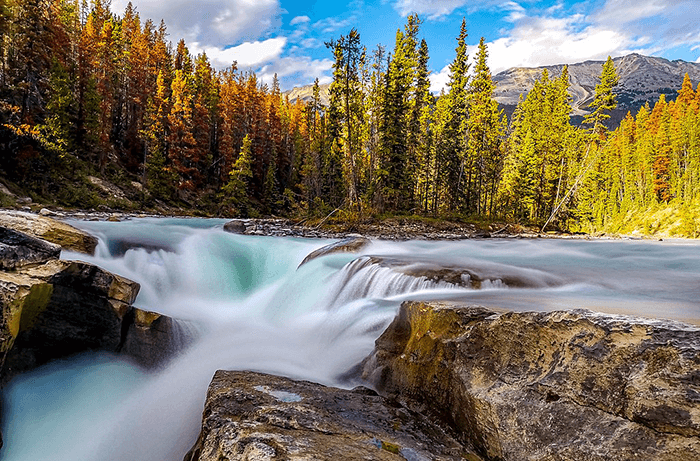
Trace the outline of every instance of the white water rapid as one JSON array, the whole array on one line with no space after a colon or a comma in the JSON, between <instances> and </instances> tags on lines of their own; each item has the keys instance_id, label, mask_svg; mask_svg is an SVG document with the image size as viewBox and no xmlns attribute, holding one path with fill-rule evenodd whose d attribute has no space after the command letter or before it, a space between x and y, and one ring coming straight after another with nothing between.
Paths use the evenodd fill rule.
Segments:
<instances>
[{"instance_id":1,"label":"white water rapid","mask_svg":"<svg viewBox=\"0 0 700 461\"><path fill-rule=\"evenodd\" d=\"M402 300L452 299L498 308L518 310L545 310L579 308L700 322L700 245L687 242L654 242L546 240L469 240L454 242L375 242L362 253L425 265L467 268L485 278L480 291L408 276L353 254L328 255L296 268L308 253L332 241L324 240L243 236L224 233L221 220L179 219L136 219L119 223L75 221L71 223L101 238L95 258L64 251L63 258L87 260L142 284L136 306L178 318L199 337L195 344L159 373L146 373L124 359L108 354L91 354L52 364L14 379L4 391L2 432L5 444L0 456L5 461L171 461L181 459L197 438L207 386L216 369L253 370L334 385L346 385L341 376L372 351L374 341L392 320Z\"/></svg>"}]
</instances>

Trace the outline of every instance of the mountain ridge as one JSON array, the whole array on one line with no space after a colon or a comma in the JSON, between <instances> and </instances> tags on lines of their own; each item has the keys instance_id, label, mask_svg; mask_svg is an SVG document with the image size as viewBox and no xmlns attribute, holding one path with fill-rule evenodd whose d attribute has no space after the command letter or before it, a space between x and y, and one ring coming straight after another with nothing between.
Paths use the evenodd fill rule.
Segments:
<instances>
[{"instance_id":1,"label":"mountain ridge","mask_svg":"<svg viewBox=\"0 0 700 461\"><path fill-rule=\"evenodd\" d=\"M672 60L633 53L628 55L612 58L620 81L614 92L617 96L618 106L612 118L619 120L629 111L635 112L646 103L653 104L663 94L669 99L674 99L682 84L685 73L688 73L694 86L700 82L700 63L693 63L681 60ZM521 94L525 97L545 68L553 79L559 76L565 64L547 66L533 67L515 67L496 74L493 78L495 85L494 98L507 109L516 107ZM587 107L593 99L595 87L598 83L604 61L588 60L580 63L567 64L570 85L569 92L572 97L572 116L580 117L588 113Z\"/></svg>"},{"instance_id":2,"label":"mountain ridge","mask_svg":"<svg viewBox=\"0 0 700 461\"><path fill-rule=\"evenodd\" d=\"M674 99L681 86L685 73L688 73L695 87L700 81L700 64L681 60L670 60L663 58L633 53L613 58L620 82L614 91L617 96L618 108L612 113L611 123L619 122L629 110L634 113L647 102L653 105L662 93L669 99ZM593 99L595 88L599 81L603 60L588 60L578 63L531 67L512 67L493 76L495 87L494 96L506 113L511 114L518 102L521 94L525 97L546 67L552 79L560 76L564 66L568 66L570 86L569 91L572 97L572 118L577 122L588 112L587 107ZM285 93L292 102L300 98L307 103L312 97L312 85L295 88ZM327 106L329 101L328 94L330 84L320 85L322 103Z\"/></svg>"}]
</instances>

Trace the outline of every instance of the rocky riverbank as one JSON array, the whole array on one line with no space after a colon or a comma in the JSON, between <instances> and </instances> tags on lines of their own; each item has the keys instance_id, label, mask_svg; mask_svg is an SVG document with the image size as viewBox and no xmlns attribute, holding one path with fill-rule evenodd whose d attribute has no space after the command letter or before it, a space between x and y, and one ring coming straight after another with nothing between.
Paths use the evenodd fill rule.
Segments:
<instances>
[{"instance_id":1,"label":"rocky riverbank","mask_svg":"<svg viewBox=\"0 0 700 461\"><path fill-rule=\"evenodd\" d=\"M362 376L382 394L417 411L432 415L457 431L459 439L473 447L485 460L558 460L617 461L642 459L688 461L700 459L700 329L682 323L599 314L588 311L502 313L484 308L435 303L405 302L393 322L376 342L375 352L362 363Z\"/></svg>"},{"instance_id":2,"label":"rocky riverbank","mask_svg":"<svg viewBox=\"0 0 700 461\"><path fill-rule=\"evenodd\" d=\"M339 239L360 235L373 239L390 240L458 240L472 238L527 238L622 239L641 240L645 238L659 240L651 237L599 234L593 235L569 233L549 230L545 233L533 226L526 226L510 223L475 224L436 220L423 220L399 217L380 220L368 220L361 222L336 222L313 225L304 220L279 218L231 219L225 227L226 231L243 235ZM137 218L162 218L203 219L179 214L108 211L70 211L55 209L41 208L37 214L58 220L71 219L94 221L122 221ZM26 214L35 214L25 210Z\"/></svg>"}]
</instances>

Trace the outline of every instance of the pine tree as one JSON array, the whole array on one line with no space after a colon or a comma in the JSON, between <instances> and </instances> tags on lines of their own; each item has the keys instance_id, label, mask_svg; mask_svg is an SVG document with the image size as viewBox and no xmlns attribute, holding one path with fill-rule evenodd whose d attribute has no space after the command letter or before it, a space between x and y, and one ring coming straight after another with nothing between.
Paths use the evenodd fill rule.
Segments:
<instances>
[{"instance_id":1,"label":"pine tree","mask_svg":"<svg viewBox=\"0 0 700 461\"><path fill-rule=\"evenodd\" d=\"M411 170L415 172L415 193L418 209L424 212L428 212L428 200L432 177L431 170L433 164L432 135L431 131L432 117L435 102L430 90L430 85L428 65L428 48L426 40L422 40L418 53L418 62L416 72L416 81L414 93L414 106L411 117L411 126L409 144L413 151L411 155L412 161Z\"/></svg>"},{"instance_id":2,"label":"pine tree","mask_svg":"<svg viewBox=\"0 0 700 461\"><path fill-rule=\"evenodd\" d=\"M440 170L439 177L440 182L438 187L443 188L446 196L448 209L453 211L466 209L469 199L466 195L464 185L467 180L470 168L466 154L467 150L468 113L467 102L467 91L469 80L469 67L466 42L467 36L466 19L463 19L457 41L456 55L454 60L450 65L449 91L446 96L448 98L444 112L445 119L440 130L435 134L440 138L436 145L437 162Z\"/></svg>"},{"instance_id":3,"label":"pine tree","mask_svg":"<svg viewBox=\"0 0 700 461\"><path fill-rule=\"evenodd\" d=\"M404 210L413 208L413 195L415 188L415 178L410 176L415 170L415 157L414 150L419 131L418 116L414 112L416 101L413 89L417 65L417 43L416 38L420 22L416 16L409 15L404 32L397 30L395 48L387 69L380 126L381 172L382 195L385 203L393 210Z\"/></svg>"},{"instance_id":4,"label":"pine tree","mask_svg":"<svg viewBox=\"0 0 700 461\"><path fill-rule=\"evenodd\" d=\"M480 41L476 59L476 66L473 77L470 81L468 96L469 108L467 149L469 158L473 159L474 168L467 186L473 199L469 208L479 214L493 213L493 201L500 170L502 165L501 142L503 134L503 119L497 103L493 97L494 85L491 74L486 62L487 56L487 50L483 36Z\"/></svg>"},{"instance_id":5,"label":"pine tree","mask_svg":"<svg viewBox=\"0 0 700 461\"><path fill-rule=\"evenodd\" d=\"M249 189L250 180L253 176L251 168L252 163L251 152L251 148L252 144L249 136L244 136L242 148L237 159L229 173L229 180L222 190L225 204L231 207L234 215L246 217L250 212Z\"/></svg>"},{"instance_id":6,"label":"pine tree","mask_svg":"<svg viewBox=\"0 0 700 461\"><path fill-rule=\"evenodd\" d=\"M617 107L616 97L613 91L614 87L618 85L619 79L617 75L614 63L609 55L603 66L600 78L600 82L596 85L594 99L588 107L593 111L585 117L583 123L593 125L592 130L597 133L603 133L605 129L604 121L610 118L610 112Z\"/></svg>"},{"instance_id":7,"label":"pine tree","mask_svg":"<svg viewBox=\"0 0 700 461\"><path fill-rule=\"evenodd\" d=\"M328 111L328 130L333 143L324 165L326 180L326 184L330 186L329 197L334 204L339 205L342 200L342 190L346 192L347 203L351 206L359 203L360 175L362 168L362 135L364 131L364 108L359 71L365 60L365 54L360 44L360 36L356 29L352 29L348 35L327 43L327 47L333 50L335 61L333 65L334 72L330 92L330 105ZM339 175L343 178L341 184L337 183Z\"/></svg>"}]
</instances>

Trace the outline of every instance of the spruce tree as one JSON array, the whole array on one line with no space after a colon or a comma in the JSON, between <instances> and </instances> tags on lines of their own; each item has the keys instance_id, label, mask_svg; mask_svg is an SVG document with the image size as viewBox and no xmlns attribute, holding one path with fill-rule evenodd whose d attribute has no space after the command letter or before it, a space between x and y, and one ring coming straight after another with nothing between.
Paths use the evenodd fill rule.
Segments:
<instances>
[{"instance_id":1,"label":"spruce tree","mask_svg":"<svg viewBox=\"0 0 700 461\"><path fill-rule=\"evenodd\" d=\"M497 103L493 98L494 84L486 61L488 54L483 36L480 41L476 59L476 65L474 73L469 85L468 96L469 109L467 137L468 158L472 159L473 168L468 176L470 179L467 184L469 195L472 199L469 205L469 210L480 214L493 213L493 200L497 182L502 163L501 144L503 133L503 119Z\"/></svg>"},{"instance_id":2,"label":"spruce tree","mask_svg":"<svg viewBox=\"0 0 700 461\"><path fill-rule=\"evenodd\" d=\"M397 30L395 48L387 69L382 111L380 139L381 151L382 194L386 205L392 210L404 210L411 209L415 180L412 176L415 166L414 154L419 130L418 117L414 117L412 110L417 102L413 91L417 65L417 44L416 39L420 22L416 16L409 15L404 32Z\"/></svg>"},{"instance_id":3,"label":"spruce tree","mask_svg":"<svg viewBox=\"0 0 700 461\"><path fill-rule=\"evenodd\" d=\"M224 203L232 209L234 215L239 216L247 217L250 211L249 187L253 174L251 167L252 165L252 143L250 137L246 135L243 140L243 144L238 157L229 173L229 180L222 190L223 194Z\"/></svg>"},{"instance_id":4,"label":"spruce tree","mask_svg":"<svg viewBox=\"0 0 700 461\"><path fill-rule=\"evenodd\" d=\"M456 55L454 60L450 65L450 75L445 112L446 119L441 130L437 135L441 138L438 145L439 149L436 153L440 171L440 187L445 189L448 208L452 211L462 210L466 209L467 203L464 186L469 168L467 154L468 111L467 104L467 92L469 80L468 71L469 67L466 40L467 38L466 19L463 19L457 41Z\"/></svg>"},{"instance_id":5,"label":"spruce tree","mask_svg":"<svg viewBox=\"0 0 700 461\"><path fill-rule=\"evenodd\" d=\"M618 85L619 79L617 75L614 63L611 57L609 56L603 65L599 83L596 85L594 99L588 107L593 111L585 117L583 123L593 125L593 131L597 133L603 133L605 130L604 122L610 118L610 112L617 107L616 97L613 91L614 87Z\"/></svg>"}]
</instances>

